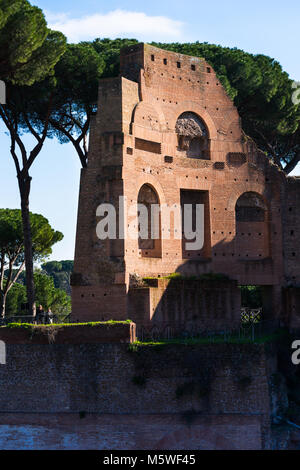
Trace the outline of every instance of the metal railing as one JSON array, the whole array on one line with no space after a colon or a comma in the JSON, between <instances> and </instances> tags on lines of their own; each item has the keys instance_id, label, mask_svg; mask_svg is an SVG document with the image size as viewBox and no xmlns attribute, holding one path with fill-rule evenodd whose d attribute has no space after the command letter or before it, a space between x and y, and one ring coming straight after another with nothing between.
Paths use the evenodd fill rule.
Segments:
<instances>
[{"instance_id":1,"label":"metal railing","mask_svg":"<svg viewBox=\"0 0 300 470\"><path fill-rule=\"evenodd\" d=\"M139 341L152 341L181 339L204 339L210 342L242 341L244 340L255 341L267 335L273 334L280 326L279 320L262 320L262 308L255 309L243 307L241 311L241 320L238 327L225 326L217 329L208 329L194 322L164 322L150 323L147 325L136 325L136 335ZM37 316L22 315L9 316L4 319L0 319L0 327L12 322L21 323L44 324ZM72 318L72 312L62 319L58 319L55 314L53 318L53 323L75 323L79 320Z\"/></svg>"},{"instance_id":2,"label":"metal railing","mask_svg":"<svg viewBox=\"0 0 300 470\"><path fill-rule=\"evenodd\" d=\"M137 325L136 333L139 341L154 341L180 339L204 339L210 342L243 341L245 340L254 341L274 333L280 326L279 321L273 320L268 321L251 322L241 322L239 326L234 328L227 327L211 330L196 325L192 325L173 323L159 323L150 325Z\"/></svg>"},{"instance_id":3,"label":"metal railing","mask_svg":"<svg viewBox=\"0 0 300 470\"><path fill-rule=\"evenodd\" d=\"M9 323L36 323L36 318L35 316L23 315L22 314L20 315L9 316L0 319L0 325L3 326L7 325Z\"/></svg>"},{"instance_id":4,"label":"metal railing","mask_svg":"<svg viewBox=\"0 0 300 470\"><path fill-rule=\"evenodd\" d=\"M241 312L241 322L243 323L247 323L251 322L256 323L261 321L262 319L263 310L262 307L258 308L242 307Z\"/></svg>"},{"instance_id":5,"label":"metal railing","mask_svg":"<svg viewBox=\"0 0 300 470\"><path fill-rule=\"evenodd\" d=\"M10 323L22 323L43 324L47 324L46 317L42 318L37 315L35 316L25 315L21 314L19 315L7 316L4 318L0 318L0 326L4 326ZM71 314L69 314L60 320L57 315L54 314L52 318L53 319L53 323L70 323L71 321Z\"/></svg>"}]
</instances>

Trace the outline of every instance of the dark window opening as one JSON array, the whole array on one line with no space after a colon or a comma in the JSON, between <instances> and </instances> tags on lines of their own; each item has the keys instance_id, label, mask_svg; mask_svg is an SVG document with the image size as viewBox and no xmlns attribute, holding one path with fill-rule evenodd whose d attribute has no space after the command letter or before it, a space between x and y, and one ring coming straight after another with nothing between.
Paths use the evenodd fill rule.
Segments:
<instances>
[{"instance_id":1,"label":"dark window opening","mask_svg":"<svg viewBox=\"0 0 300 470\"><path fill-rule=\"evenodd\" d=\"M180 192L180 197L182 212L182 258L199 258L207 259L211 257L211 239L210 224L209 201L209 191L191 190L186 190L182 189ZM195 243L196 237L190 240L186 238L187 233L191 230L194 232L199 228L199 221L196 220L197 214L197 205L202 204L204 207L204 228L204 243L202 249L191 249L186 243ZM184 218L185 211L192 210L192 223L190 227L188 220ZM187 222L188 226L184 226Z\"/></svg>"},{"instance_id":2,"label":"dark window opening","mask_svg":"<svg viewBox=\"0 0 300 470\"><path fill-rule=\"evenodd\" d=\"M178 117L176 124L176 132L178 136L178 149L180 152L184 152L187 157L193 158L206 159L210 159L209 150L209 145L208 132L206 126L199 116L194 113L190 112L184 112Z\"/></svg>"},{"instance_id":3,"label":"dark window opening","mask_svg":"<svg viewBox=\"0 0 300 470\"><path fill-rule=\"evenodd\" d=\"M142 207L138 209L138 223L139 233L138 246L141 251L141 256L152 257L161 257L161 228L160 213L157 218L153 215L155 211L153 207L154 207L160 204L158 196L154 189L149 184L144 184L141 188L138 195L138 202Z\"/></svg>"}]
</instances>

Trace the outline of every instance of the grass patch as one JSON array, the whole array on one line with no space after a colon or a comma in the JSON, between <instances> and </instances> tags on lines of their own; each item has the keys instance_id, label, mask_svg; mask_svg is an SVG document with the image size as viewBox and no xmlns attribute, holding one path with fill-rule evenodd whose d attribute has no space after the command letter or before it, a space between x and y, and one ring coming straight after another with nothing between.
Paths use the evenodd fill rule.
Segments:
<instances>
[{"instance_id":1,"label":"grass patch","mask_svg":"<svg viewBox=\"0 0 300 470\"><path fill-rule=\"evenodd\" d=\"M124 324L128 324L132 322L129 319L124 321L114 321L114 320L94 322L72 323L63 323L41 324L24 323L18 322L9 323L1 328L9 328L13 329L15 328L32 330L33 329L55 328L70 327L87 326L91 327L108 326L116 326Z\"/></svg>"},{"instance_id":2,"label":"grass patch","mask_svg":"<svg viewBox=\"0 0 300 470\"><path fill-rule=\"evenodd\" d=\"M148 281L146 280L162 279L166 279L176 281L191 281L196 280L219 281L223 281L230 280L230 279L227 275L220 273L212 273L212 272L200 275L187 275L177 272L170 274L166 276L156 277L144 277L143 280Z\"/></svg>"},{"instance_id":3,"label":"grass patch","mask_svg":"<svg viewBox=\"0 0 300 470\"><path fill-rule=\"evenodd\" d=\"M138 351L140 348L145 347L161 348L165 346L172 345L193 345L216 344L260 344L271 343L276 341L280 339L285 333L285 331L281 330L267 335L263 335L260 337L253 340L250 338L240 338L236 335L223 337L225 335L217 335L209 337L187 338L182 338L166 340L163 339L154 341L137 341L129 345L129 349L133 352Z\"/></svg>"}]
</instances>

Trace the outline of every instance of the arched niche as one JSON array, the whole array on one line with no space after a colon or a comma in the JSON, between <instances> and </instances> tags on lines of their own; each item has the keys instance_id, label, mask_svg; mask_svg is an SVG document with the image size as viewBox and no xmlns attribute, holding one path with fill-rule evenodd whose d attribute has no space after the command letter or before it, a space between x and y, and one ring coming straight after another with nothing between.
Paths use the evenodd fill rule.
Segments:
<instances>
[{"instance_id":1,"label":"arched niche","mask_svg":"<svg viewBox=\"0 0 300 470\"><path fill-rule=\"evenodd\" d=\"M236 248L237 256L243 259L255 259L266 258L270 256L269 223L269 213L267 205L263 197L259 194L255 192L250 191L242 194L238 199L235 207L236 229Z\"/></svg>"},{"instance_id":2,"label":"arched niche","mask_svg":"<svg viewBox=\"0 0 300 470\"><path fill-rule=\"evenodd\" d=\"M178 150L186 156L190 158L206 159L210 159L209 146L209 135L207 127L204 122L196 113L188 111L181 114L176 121L175 129L178 137Z\"/></svg>"},{"instance_id":3,"label":"arched niche","mask_svg":"<svg viewBox=\"0 0 300 470\"><path fill-rule=\"evenodd\" d=\"M138 193L138 226L139 232L138 245L142 256L149 257L161 257L161 218L159 209L160 207L160 202L158 194L150 184L143 184Z\"/></svg>"}]
</instances>

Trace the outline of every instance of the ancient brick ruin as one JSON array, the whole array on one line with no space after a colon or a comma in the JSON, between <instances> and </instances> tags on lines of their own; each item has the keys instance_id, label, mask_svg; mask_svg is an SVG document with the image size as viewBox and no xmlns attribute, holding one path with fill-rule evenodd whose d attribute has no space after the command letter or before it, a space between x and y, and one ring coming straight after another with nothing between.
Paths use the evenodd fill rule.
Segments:
<instances>
[{"instance_id":1,"label":"ancient brick ruin","mask_svg":"<svg viewBox=\"0 0 300 470\"><path fill-rule=\"evenodd\" d=\"M138 324L158 321L199 322L206 328L238 325L240 320L240 293L237 285L258 285L264 288L264 318L282 319L294 327L300 326L300 267L299 263L300 211L300 178L287 176L263 154L243 132L238 112L224 90L211 66L203 59L173 53L144 44L138 44L122 51L120 77L100 80L98 111L92 122L88 166L82 171L79 204L74 274L72 278L73 316L80 320L132 319ZM164 220L160 220L157 240L127 239L99 240L96 233L96 209L102 203L111 203L118 207L120 195L126 198L129 203L162 204L170 206L188 204L204 204L205 231L203 249L187 251L185 242L172 234L169 239L163 236ZM163 277L175 272L198 276L205 273L223 273L230 279L211 283L201 280L174 284ZM135 280L144 277L155 278L140 286ZM121 218L118 229L124 229L127 222Z\"/></svg>"}]
</instances>

